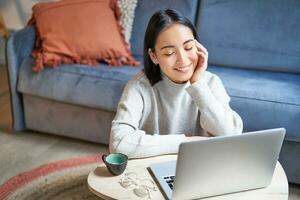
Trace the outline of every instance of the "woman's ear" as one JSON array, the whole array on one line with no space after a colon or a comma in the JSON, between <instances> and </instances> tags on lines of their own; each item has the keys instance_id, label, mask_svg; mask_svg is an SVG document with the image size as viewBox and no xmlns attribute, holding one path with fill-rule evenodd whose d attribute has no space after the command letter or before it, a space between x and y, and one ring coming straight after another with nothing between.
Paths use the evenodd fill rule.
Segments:
<instances>
[{"instance_id":1,"label":"woman's ear","mask_svg":"<svg viewBox=\"0 0 300 200\"><path fill-rule=\"evenodd\" d=\"M158 60L154 52L149 48L148 51L148 53L153 63L156 65L158 64Z\"/></svg>"}]
</instances>

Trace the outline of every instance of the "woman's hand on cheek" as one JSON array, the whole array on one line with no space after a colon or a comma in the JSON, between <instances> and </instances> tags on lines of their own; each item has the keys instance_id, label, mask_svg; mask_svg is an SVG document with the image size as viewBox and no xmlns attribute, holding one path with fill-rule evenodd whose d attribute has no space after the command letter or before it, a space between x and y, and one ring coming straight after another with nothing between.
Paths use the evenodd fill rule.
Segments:
<instances>
[{"instance_id":1,"label":"woman's hand on cheek","mask_svg":"<svg viewBox=\"0 0 300 200\"><path fill-rule=\"evenodd\" d=\"M198 62L193 74L190 80L190 82L191 84L197 81L198 81L201 76L205 71L207 69L208 53L205 47L198 42L199 41L195 40L196 52L196 53L198 56Z\"/></svg>"}]
</instances>

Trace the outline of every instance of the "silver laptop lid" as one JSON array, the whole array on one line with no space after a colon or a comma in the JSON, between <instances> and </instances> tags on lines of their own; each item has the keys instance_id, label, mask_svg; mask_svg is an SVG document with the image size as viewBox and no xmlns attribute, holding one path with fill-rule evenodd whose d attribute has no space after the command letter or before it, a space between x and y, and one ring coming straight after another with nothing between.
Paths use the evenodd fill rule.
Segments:
<instances>
[{"instance_id":1,"label":"silver laptop lid","mask_svg":"<svg viewBox=\"0 0 300 200\"><path fill-rule=\"evenodd\" d=\"M172 199L190 199L206 197L265 187L270 184L283 141L285 134L285 128L280 128L246 133L236 136L217 137L206 140L194 142L184 143L180 145L179 149L173 193Z\"/></svg>"}]
</instances>

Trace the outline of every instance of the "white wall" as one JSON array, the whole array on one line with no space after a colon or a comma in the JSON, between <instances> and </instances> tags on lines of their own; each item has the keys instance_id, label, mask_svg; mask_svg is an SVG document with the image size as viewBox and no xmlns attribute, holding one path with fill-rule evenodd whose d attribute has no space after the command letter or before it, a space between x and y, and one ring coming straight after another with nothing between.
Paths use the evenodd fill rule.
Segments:
<instances>
[{"instance_id":1,"label":"white wall","mask_svg":"<svg viewBox=\"0 0 300 200\"><path fill-rule=\"evenodd\" d=\"M39 2L46 2L51 0L0 0L0 13L3 17L6 25L8 29L17 30L18 30L24 27L31 16L32 11L31 9L33 5Z\"/></svg>"}]
</instances>

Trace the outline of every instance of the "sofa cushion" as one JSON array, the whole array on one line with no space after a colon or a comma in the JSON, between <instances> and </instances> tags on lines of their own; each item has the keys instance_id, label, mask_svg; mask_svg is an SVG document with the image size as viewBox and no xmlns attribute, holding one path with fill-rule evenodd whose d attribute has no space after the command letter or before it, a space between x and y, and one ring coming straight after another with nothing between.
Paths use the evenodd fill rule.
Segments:
<instances>
[{"instance_id":1,"label":"sofa cushion","mask_svg":"<svg viewBox=\"0 0 300 200\"><path fill-rule=\"evenodd\" d=\"M99 1L87 0L74 0L70 1L63 1L43 3L36 4L33 8L33 16L29 23L35 23L37 28L37 45L33 55L36 59L36 65L33 69L38 72L44 69L44 64L53 67L62 64L78 63L83 64L96 64L98 60L104 61L112 65L136 65L137 63L131 55L128 44L125 41L120 23L120 11L115 0L103 0Z\"/></svg>"},{"instance_id":2,"label":"sofa cushion","mask_svg":"<svg viewBox=\"0 0 300 200\"><path fill-rule=\"evenodd\" d=\"M209 66L208 70L219 75L222 80L227 91L232 99L231 104L234 109L240 114L244 122L244 131L249 131L261 129L280 127L285 127L287 130L287 139L300 141L300 126L299 122L300 104L300 75L294 74L274 72L259 71L216 66Z\"/></svg>"},{"instance_id":3,"label":"sofa cushion","mask_svg":"<svg viewBox=\"0 0 300 200\"><path fill-rule=\"evenodd\" d=\"M116 67L112 67L105 64L96 65L92 67L86 67L86 65L72 64L67 64L54 69L47 68L41 73L37 74L31 70L34 65L34 59L30 57L24 60L20 68L18 84L18 91L30 95L59 101L67 103L80 105L95 108L100 108L109 111L116 111L117 105L124 87L128 80L142 69L142 66L136 67L128 66Z\"/></svg>"},{"instance_id":4,"label":"sofa cushion","mask_svg":"<svg viewBox=\"0 0 300 200\"><path fill-rule=\"evenodd\" d=\"M254 0L248 1L220 0L201 0L201 6L200 13L197 20L197 28L199 32L200 41L206 46L210 54L209 63L219 65L243 68L260 69L274 71L291 72L300 73L300 46L298 42L300 39L300 1L288 0L273 0L271 4L269 1Z\"/></svg>"},{"instance_id":5,"label":"sofa cushion","mask_svg":"<svg viewBox=\"0 0 300 200\"><path fill-rule=\"evenodd\" d=\"M196 18L197 12L198 2L200 1L192 0L185 1L179 0L168 0L158 1L156 0L152 1L148 1L144 0L146 1L138 1L138 4L135 12L135 16L131 38L131 50L133 55L139 55L139 56L143 55L143 44L144 36L148 22L150 18L157 10L169 8L178 10L180 12L194 23Z\"/></svg>"}]
</instances>

